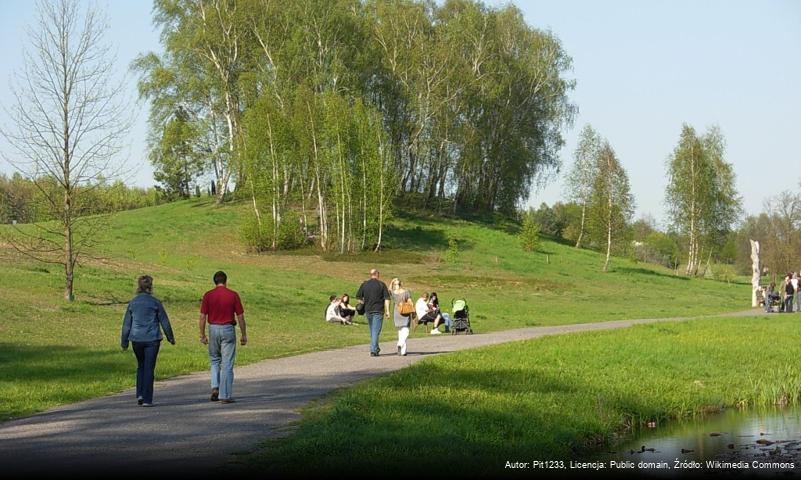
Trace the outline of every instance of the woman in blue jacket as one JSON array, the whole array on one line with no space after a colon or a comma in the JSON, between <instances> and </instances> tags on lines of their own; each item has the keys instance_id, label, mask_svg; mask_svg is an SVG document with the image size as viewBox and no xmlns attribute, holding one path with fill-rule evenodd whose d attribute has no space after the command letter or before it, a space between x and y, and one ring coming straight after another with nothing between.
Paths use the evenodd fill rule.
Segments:
<instances>
[{"instance_id":1,"label":"woman in blue jacket","mask_svg":"<svg viewBox=\"0 0 801 480\"><path fill-rule=\"evenodd\" d=\"M162 337L160 326L170 343L174 345L175 341L172 329L166 312L161 302L156 298L152 296L152 277L146 275L138 277L138 285L137 294L128 304L123 321L121 337L121 348L126 351L130 340L137 360L137 370L136 393L138 404L147 407L152 407L153 400L154 371Z\"/></svg>"}]
</instances>

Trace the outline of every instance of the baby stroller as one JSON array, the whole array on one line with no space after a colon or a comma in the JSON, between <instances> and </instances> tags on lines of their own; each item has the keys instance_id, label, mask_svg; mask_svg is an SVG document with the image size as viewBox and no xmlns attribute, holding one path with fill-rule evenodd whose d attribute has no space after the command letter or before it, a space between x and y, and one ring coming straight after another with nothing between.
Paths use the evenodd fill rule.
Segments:
<instances>
[{"instance_id":1,"label":"baby stroller","mask_svg":"<svg viewBox=\"0 0 801 480\"><path fill-rule=\"evenodd\" d=\"M451 328L451 333L454 335L461 331L469 334L473 333L469 318L469 308L465 300L462 298L460 299L453 299L452 304L453 322Z\"/></svg>"}]
</instances>

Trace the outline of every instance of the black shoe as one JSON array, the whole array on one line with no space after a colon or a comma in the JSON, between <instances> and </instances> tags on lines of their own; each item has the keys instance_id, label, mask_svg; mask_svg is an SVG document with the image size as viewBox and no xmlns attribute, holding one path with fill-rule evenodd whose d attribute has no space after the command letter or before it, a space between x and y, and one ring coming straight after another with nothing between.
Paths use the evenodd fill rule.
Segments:
<instances>
[{"instance_id":1,"label":"black shoe","mask_svg":"<svg viewBox=\"0 0 801 480\"><path fill-rule=\"evenodd\" d=\"M144 401L142 397L138 397L137 400L137 404L141 406L142 404L143 406Z\"/></svg>"},{"instance_id":2,"label":"black shoe","mask_svg":"<svg viewBox=\"0 0 801 480\"><path fill-rule=\"evenodd\" d=\"M223 399L219 400L221 404L226 404L235 403L235 401L233 398L229 398L227 399Z\"/></svg>"},{"instance_id":3,"label":"black shoe","mask_svg":"<svg viewBox=\"0 0 801 480\"><path fill-rule=\"evenodd\" d=\"M219 389L215 389L217 388L213 389L210 397L210 401L215 402L219 400Z\"/></svg>"},{"instance_id":4,"label":"black shoe","mask_svg":"<svg viewBox=\"0 0 801 480\"><path fill-rule=\"evenodd\" d=\"M373 357L378 357L379 355L379 353L377 352L370 352L370 356Z\"/></svg>"}]
</instances>

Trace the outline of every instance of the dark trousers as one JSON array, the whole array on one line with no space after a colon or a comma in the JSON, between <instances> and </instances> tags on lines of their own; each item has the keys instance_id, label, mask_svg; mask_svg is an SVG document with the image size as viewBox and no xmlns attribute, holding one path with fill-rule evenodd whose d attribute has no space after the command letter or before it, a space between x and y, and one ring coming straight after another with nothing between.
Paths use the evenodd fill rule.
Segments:
<instances>
[{"instance_id":1,"label":"dark trousers","mask_svg":"<svg viewBox=\"0 0 801 480\"><path fill-rule=\"evenodd\" d=\"M154 371L160 346L160 341L154 341L150 342L132 342L133 350L137 360L137 370L136 393L137 398L142 398L144 403L152 404L153 398Z\"/></svg>"},{"instance_id":2,"label":"dark trousers","mask_svg":"<svg viewBox=\"0 0 801 480\"><path fill-rule=\"evenodd\" d=\"M787 295L785 299L784 312L787 313L791 313L793 310L793 299L794 295Z\"/></svg>"}]
</instances>

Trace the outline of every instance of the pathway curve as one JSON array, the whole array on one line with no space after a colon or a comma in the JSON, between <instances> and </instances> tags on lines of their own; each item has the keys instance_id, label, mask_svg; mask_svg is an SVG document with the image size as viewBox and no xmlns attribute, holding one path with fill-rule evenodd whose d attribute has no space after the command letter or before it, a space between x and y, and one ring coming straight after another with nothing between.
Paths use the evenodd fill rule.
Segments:
<instances>
[{"instance_id":1,"label":"pathway curve","mask_svg":"<svg viewBox=\"0 0 801 480\"><path fill-rule=\"evenodd\" d=\"M158 382L155 388L156 408L143 408L136 406L132 389L113 395L59 407L36 415L0 424L0 471L22 473L97 474L107 472L132 473L146 466L148 471L163 473L173 472L188 476L194 473L202 475L232 459L233 454L249 450L267 438L285 433L289 423L299 419L299 408L333 390L351 385L367 378L397 370L430 356L460 350L551 335L622 328L638 324L690 319L674 318L628 320L517 329L483 334L451 336L444 335L410 339L407 357L396 356L394 342L381 343L382 354L376 358L369 356L365 345L268 360L237 368L234 392L237 403L225 405L208 401L208 373L202 372ZM752 310L717 316L759 315L762 311Z\"/></svg>"}]
</instances>

